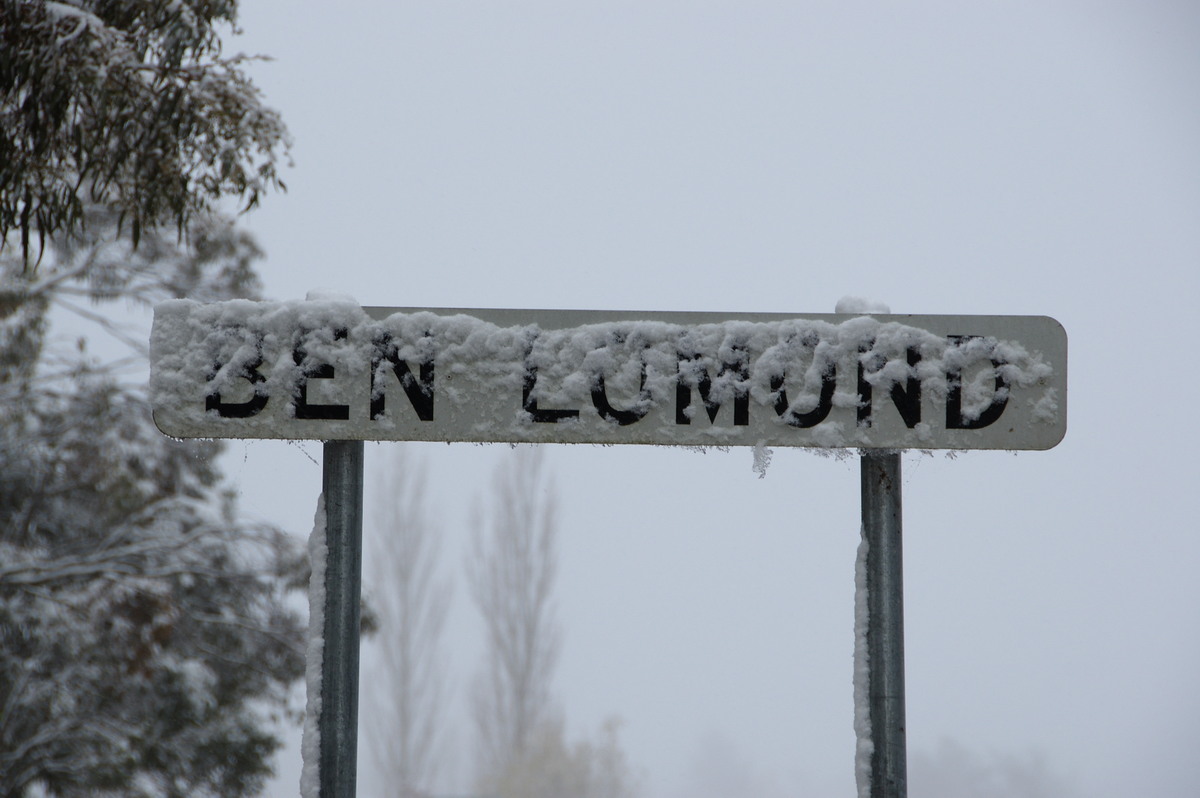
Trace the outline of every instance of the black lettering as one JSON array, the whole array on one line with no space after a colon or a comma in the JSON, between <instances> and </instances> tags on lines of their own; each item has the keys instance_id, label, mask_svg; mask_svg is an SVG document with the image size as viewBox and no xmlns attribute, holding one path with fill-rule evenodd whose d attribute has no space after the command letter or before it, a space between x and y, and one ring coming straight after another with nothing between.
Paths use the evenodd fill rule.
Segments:
<instances>
[{"instance_id":1,"label":"black lettering","mask_svg":"<svg viewBox=\"0 0 1200 798\"><path fill-rule=\"evenodd\" d=\"M994 395L990 404L980 414L970 417L965 416L962 406L962 378L961 371L953 370L947 372L946 429L981 429L997 421L1006 407L1009 394L1009 384L1000 371L1005 362L992 357L990 361L994 371ZM972 340L980 340L980 336L948 336L954 346L960 346Z\"/></svg>"},{"instance_id":2,"label":"black lettering","mask_svg":"<svg viewBox=\"0 0 1200 798\"><path fill-rule=\"evenodd\" d=\"M408 363L400 358L398 348L390 334L384 333L374 341L372 353L370 419L375 420L385 414L385 387L376 383L380 376L380 366L387 361L419 419L423 421L432 421L434 417L434 382L435 372L433 360L423 361L418 366L419 377L414 376Z\"/></svg>"},{"instance_id":3,"label":"black lettering","mask_svg":"<svg viewBox=\"0 0 1200 798\"><path fill-rule=\"evenodd\" d=\"M646 374L646 365L643 361L641 368L639 391L639 400L640 408L629 410L620 410L612 407L607 398L604 377L599 373L595 374L591 392L593 404L603 419L615 421L620 427L632 424L643 418L649 411L649 397L645 390Z\"/></svg>"},{"instance_id":4,"label":"black lettering","mask_svg":"<svg viewBox=\"0 0 1200 798\"><path fill-rule=\"evenodd\" d=\"M857 368L857 391L858 395L857 414L857 427L862 428L867 428L871 426L871 416L873 401L873 392L871 384L865 378L867 368L866 359L871 359L871 370L875 371L882 367L882 363L877 362L882 359L879 353L873 352L874 339L860 344Z\"/></svg>"},{"instance_id":5,"label":"black lettering","mask_svg":"<svg viewBox=\"0 0 1200 798\"><path fill-rule=\"evenodd\" d=\"M301 367L300 374L295 387L293 404L296 418L318 420L347 420L349 416L349 406L337 404L324 405L309 403L307 395L308 380L313 379L334 379L336 370L332 364L324 364L303 366L308 354L301 348L297 346L293 351L293 360L296 366ZM343 328L334 331L334 340L342 340L347 337L347 331Z\"/></svg>"},{"instance_id":6,"label":"black lettering","mask_svg":"<svg viewBox=\"0 0 1200 798\"><path fill-rule=\"evenodd\" d=\"M269 397L261 388L267 379L258 370L263 364L260 340L259 345L259 353L253 361L249 362L237 376L255 386L253 396L245 402L225 402L217 390L206 395L205 404L206 411L216 411L219 416L227 418L248 418L256 415L267 405ZM219 365L214 368L210 381L216 374L219 369Z\"/></svg>"},{"instance_id":7,"label":"black lettering","mask_svg":"<svg viewBox=\"0 0 1200 798\"><path fill-rule=\"evenodd\" d=\"M522 409L530 415L532 421L539 423L556 423L578 417L579 410L573 409L539 408L534 395L537 377L537 368L527 361L523 381Z\"/></svg>"},{"instance_id":8,"label":"black lettering","mask_svg":"<svg viewBox=\"0 0 1200 798\"><path fill-rule=\"evenodd\" d=\"M679 357L679 369L676 392L676 424L682 425L691 424L691 414L687 412L691 403L692 390L689 383L694 382L698 390L703 404L711 423L715 422L722 403L712 400L712 380L706 368L681 353ZM749 376L747 361L743 358L736 364L722 363L717 379L734 370L741 377L734 393L734 414L733 423L736 427L749 425L749 392L746 382Z\"/></svg>"},{"instance_id":9,"label":"black lettering","mask_svg":"<svg viewBox=\"0 0 1200 798\"><path fill-rule=\"evenodd\" d=\"M833 364L829 363L821 375L821 388L817 404L813 410L803 413L799 413L792 409L784 386L785 375L772 375L770 381L771 390L776 396L774 408L778 416L788 425L799 428L811 428L825 420L832 408L832 400L836 387L836 370Z\"/></svg>"},{"instance_id":10,"label":"black lettering","mask_svg":"<svg viewBox=\"0 0 1200 798\"><path fill-rule=\"evenodd\" d=\"M921 381L916 375L915 367L921 362L920 350L910 346L906 351L906 357L909 368L909 373L903 388L898 381L893 383L890 389L890 397L908 428L913 429L921 421ZM872 423L873 386L866 379L866 368L864 358L860 358L858 365L858 389L859 401L857 411L857 425L861 428L870 428ZM873 372L885 365L877 362L882 357L877 353L872 353ZM873 342L864 348L864 353L871 349Z\"/></svg>"}]
</instances>

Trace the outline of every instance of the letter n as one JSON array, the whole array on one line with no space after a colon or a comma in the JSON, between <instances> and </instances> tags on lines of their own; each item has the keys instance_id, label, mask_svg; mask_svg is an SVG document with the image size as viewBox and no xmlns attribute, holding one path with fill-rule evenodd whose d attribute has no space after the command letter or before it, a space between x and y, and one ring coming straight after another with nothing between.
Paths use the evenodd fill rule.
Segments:
<instances>
[{"instance_id":1,"label":"letter n","mask_svg":"<svg viewBox=\"0 0 1200 798\"><path fill-rule=\"evenodd\" d=\"M916 375L916 367L921 361L920 351L912 346L905 351L909 372L903 388L898 380L891 385L889 393L893 403L908 428L913 429L921 421L921 381ZM859 427L866 428L872 425L871 412L872 414L873 386L866 379L864 362L860 357L858 365L858 386L859 400L857 422Z\"/></svg>"},{"instance_id":2,"label":"letter n","mask_svg":"<svg viewBox=\"0 0 1200 798\"><path fill-rule=\"evenodd\" d=\"M390 334L384 333L375 339L372 352L370 419L374 420L385 414L386 388L378 383L384 361L389 365L419 419L423 421L432 421L434 417L434 386L435 370L432 358L420 363L418 367L418 376L414 376L408 363L400 358L398 348Z\"/></svg>"}]
</instances>

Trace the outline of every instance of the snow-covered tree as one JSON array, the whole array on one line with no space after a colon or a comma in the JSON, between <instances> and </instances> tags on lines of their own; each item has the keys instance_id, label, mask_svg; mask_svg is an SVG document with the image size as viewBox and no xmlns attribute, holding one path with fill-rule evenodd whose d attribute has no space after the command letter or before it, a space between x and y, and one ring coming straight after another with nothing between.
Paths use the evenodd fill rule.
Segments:
<instances>
[{"instance_id":1,"label":"snow-covered tree","mask_svg":"<svg viewBox=\"0 0 1200 798\"><path fill-rule=\"evenodd\" d=\"M28 260L32 233L42 238L79 231L89 207L98 203L113 209L136 245L143 229L170 221L181 231L194 215L202 215L226 196L253 207L263 191L280 185L276 164L287 154L288 138L279 114L261 104L259 93L244 71L246 55L223 56L221 34L235 32L237 0L0 0L0 244L16 229Z\"/></svg>"},{"instance_id":2,"label":"snow-covered tree","mask_svg":"<svg viewBox=\"0 0 1200 798\"><path fill-rule=\"evenodd\" d=\"M241 519L216 467L219 443L168 440L154 428L145 392L145 330L123 327L109 310L181 296L212 301L257 294L254 242L214 210L223 197L253 205L262 191L278 183L276 165L288 147L284 127L242 72L243 56L222 57L220 33L233 30L235 0L58 0L0 0L0 408L0 699L0 796L249 796L261 790L278 742L275 721L289 711L288 687L303 674L303 626L283 597L305 581L300 548L280 530ZM97 360L81 337L74 348L51 339L49 321L53 308L73 311L129 346L125 357Z\"/></svg>"},{"instance_id":3,"label":"snow-covered tree","mask_svg":"<svg viewBox=\"0 0 1200 798\"><path fill-rule=\"evenodd\" d=\"M303 560L294 541L278 529L238 519L232 497L222 489L215 441L171 441L154 429L144 391L144 378L127 385L115 364L94 359L82 343L74 352L47 342L48 312L55 305L74 308L121 337L123 330L103 313L106 299L147 303L181 294L213 299L252 294L258 286L250 264L258 250L236 227L211 217L195 218L184 247L150 230L137 250L114 238L116 211L92 209L87 236L55 237L35 273L14 247L0 253L0 476L0 797L17 798L38 790L52 796L243 796L257 794L270 772L271 755L278 747L275 721L288 711L288 686L303 674L303 626L283 595L302 583ZM134 337L133 361L145 345Z\"/></svg>"}]
</instances>

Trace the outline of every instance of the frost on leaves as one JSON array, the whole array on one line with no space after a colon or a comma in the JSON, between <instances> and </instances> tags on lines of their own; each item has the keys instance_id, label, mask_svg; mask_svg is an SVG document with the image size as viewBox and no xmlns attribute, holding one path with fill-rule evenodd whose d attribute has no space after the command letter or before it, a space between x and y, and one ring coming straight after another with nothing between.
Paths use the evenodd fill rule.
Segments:
<instances>
[{"instance_id":1,"label":"frost on leaves","mask_svg":"<svg viewBox=\"0 0 1200 798\"><path fill-rule=\"evenodd\" d=\"M102 376L85 376L64 397L42 397L22 414L6 413L0 420L0 659L0 796L19 796L37 782L54 795L93 795L128 786L133 778L158 786L148 794L171 795L187 784L189 795L233 796L254 794L269 772L269 755L279 745L263 714L285 709L288 685L303 672L302 630L295 615L284 608L281 593L297 563L291 541L278 530L237 521L218 492L211 463L216 447L212 442L175 442L161 437L147 422L147 406Z\"/></svg>"},{"instance_id":2,"label":"frost on leaves","mask_svg":"<svg viewBox=\"0 0 1200 798\"><path fill-rule=\"evenodd\" d=\"M0 155L0 245L12 230L19 231L27 262L32 232L43 238L81 230L88 204L102 203L117 211L136 245L143 231L168 220L181 230L193 216L211 209L220 197L233 197L252 207L264 191L281 185L276 168L288 150L288 134L278 114L261 104L258 91L244 71L246 56L222 56L220 34L235 32L236 1L180 0L169 3L148 0L102 3L91 0L0 0Z\"/></svg>"},{"instance_id":3,"label":"frost on leaves","mask_svg":"<svg viewBox=\"0 0 1200 798\"><path fill-rule=\"evenodd\" d=\"M15 249L0 251L0 440L0 796L244 796L256 794L270 773L271 754L279 745L276 720L289 713L288 686L303 674L303 628L284 598L305 566L295 543L279 529L240 520L216 465L219 442L167 440L153 427L143 385L123 383L117 368L47 342L49 307L74 307L120 338L124 331L104 315L103 302L115 299L146 303L181 294L221 299L254 291L253 244L225 224L207 218L185 248L151 232L132 257L128 243L115 240L116 213L93 208L88 236L53 240L38 271L30 272ZM129 339L135 357L145 343ZM84 309L74 299L93 300Z\"/></svg>"}]
</instances>

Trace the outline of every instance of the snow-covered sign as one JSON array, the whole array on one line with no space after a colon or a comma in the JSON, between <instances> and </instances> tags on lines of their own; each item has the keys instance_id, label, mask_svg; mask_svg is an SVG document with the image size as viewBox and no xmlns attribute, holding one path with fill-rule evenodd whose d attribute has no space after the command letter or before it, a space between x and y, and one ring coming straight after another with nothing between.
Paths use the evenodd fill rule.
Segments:
<instances>
[{"instance_id":1,"label":"snow-covered sign","mask_svg":"<svg viewBox=\"0 0 1200 798\"><path fill-rule=\"evenodd\" d=\"M809 315L365 308L339 301L197 303L179 299L156 307L151 347L154 419L164 433L177 437L510 442L572 442L712 446L749 445L902 449L1047 449L1061 441L1066 429L1066 335L1060 324L1048 317L1010 316Z\"/></svg>"}]
</instances>

